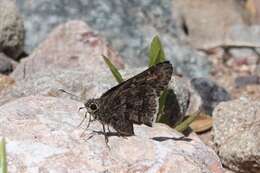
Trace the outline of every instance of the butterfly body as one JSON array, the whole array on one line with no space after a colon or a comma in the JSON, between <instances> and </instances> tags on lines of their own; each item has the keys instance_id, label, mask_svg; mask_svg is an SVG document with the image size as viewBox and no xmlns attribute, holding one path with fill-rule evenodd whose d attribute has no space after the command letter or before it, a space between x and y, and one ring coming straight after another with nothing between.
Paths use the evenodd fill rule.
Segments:
<instances>
[{"instance_id":1,"label":"butterfly body","mask_svg":"<svg viewBox=\"0 0 260 173\"><path fill-rule=\"evenodd\" d=\"M98 120L103 126L104 134L105 132L105 126L111 126L121 135L134 135L134 131L133 124L144 124L148 126L152 126L157 109L157 99L160 95L160 93L166 89L171 78L173 71L173 67L168 61L158 64L149 68L143 72L129 79L110 89L101 96L100 98L88 100L85 104L88 113L92 116L93 120Z\"/></svg>"}]
</instances>

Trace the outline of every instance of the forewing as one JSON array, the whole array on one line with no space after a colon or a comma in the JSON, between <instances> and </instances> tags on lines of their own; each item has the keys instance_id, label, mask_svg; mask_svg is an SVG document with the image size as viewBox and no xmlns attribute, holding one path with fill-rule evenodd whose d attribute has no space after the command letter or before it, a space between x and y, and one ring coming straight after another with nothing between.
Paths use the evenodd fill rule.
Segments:
<instances>
[{"instance_id":1,"label":"forewing","mask_svg":"<svg viewBox=\"0 0 260 173\"><path fill-rule=\"evenodd\" d=\"M112 88L102 95L100 99L101 99L103 107L103 111L112 116L118 123L123 122L127 122L124 126L130 126L131 123L144 124L151 126L153 121L154 115L156 112L157 104L156 99L160 94L167 86L171 78L173 70L172 65L168 62L163 62L151 67L145 71ZM123 129L123 125L122 127L118 126L118 131ZM131 130L125 130L131 134Z\"/></svg>"},{"instance_id":2,"label":"forewing","mask_svg":"<svg viewBox=\"0 0 260 173\"><path fill-rule=\"evenodd\" d=\"M101 96L102 97L109 97L117 94L122 92L130 88L135 88L136 86L145 85L150 85L156 92L159 97L160 93L160 92L164 90L167 86L171 78L173 72L173 68L169 61L166 61L153 66L139 74L129 79L114 87L110 89Z\"/></svg>"}]
</instances>

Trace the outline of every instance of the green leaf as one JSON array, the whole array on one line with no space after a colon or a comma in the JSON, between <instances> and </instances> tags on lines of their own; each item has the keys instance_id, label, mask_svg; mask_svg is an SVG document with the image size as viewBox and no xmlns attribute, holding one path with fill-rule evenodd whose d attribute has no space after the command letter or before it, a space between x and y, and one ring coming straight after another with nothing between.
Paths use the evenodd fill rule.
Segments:
<instances>
[{"instance_id":1,"label":"green leaf","mask_svg":"<svg viewBox=\"0 0 260 173\"><path fill-rule=\"evenodd\" d=\"M180 132L182 132L186 130L189 126L196 118L197 116L200 112L197 112L193 114L188 116L189 117L185 119L185 120L175 127L176 130Z\"/></svg>"},{"instance_id":2,"label":"green leaf","mask_svg":"<svg viewBox=\"0 0 260 173\"><path fill-rule=\"evenodd\" d=\"M0 142L0 173L7 173L7 167L6 152L5 145L5 141L3 138Z\"/></svg>"},{"instance_id":3,"label":"green leaf","mask_svg":"<svg viewBox=\"0 0 260 173\"><path fill-rule=\"evenodd\" d=\"M124 81L121 75L117 69L112 63L106 56L102 55L102 56L104 60L108 66L113 75L119 84L120 83Z\"/></svg>"},{"instance_id":4,"label":"green leaf","mask_svg":"<svg viewBox=\"0 0 260 173\"><path fill-rule=\"evenodd\" d=\"M159 36L155 36L152 41L150 46L149 53L149 67L150 67L157 64L161 62L164 62L165 60L165 54L163 48L163 47L159 38Z\"/></svg>"},{"instance_id":5,"label":"green leaf","mask_svg":"<svg viewBox=\"0 0 260 173\"><path fill-rule=\"evenodd\" d=\"M159 99L159 108L157 116L156 121L161 123L165 123L167 121L164 117L166 116L163 116L164 112L164 110L166 99L168 94L168 90L164 90Z\"/></svg>"}]
</instances>

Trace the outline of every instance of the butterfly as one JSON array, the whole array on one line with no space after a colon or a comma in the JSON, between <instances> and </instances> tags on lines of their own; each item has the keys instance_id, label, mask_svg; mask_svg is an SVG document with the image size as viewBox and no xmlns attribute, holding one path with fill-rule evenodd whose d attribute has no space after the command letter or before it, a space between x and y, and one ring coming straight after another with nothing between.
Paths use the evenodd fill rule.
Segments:
<instances>
[{"instance_id":1,"label":"butterfly","mask_svg":"<svg viewBox=\"0 0 260 173\"><path fill-rule=\"evenodd\" d=\"M121 136L130 136L134 135L134 131L133 124L144 124L151 127L154 121L154 117L157 111L157 101L162 91L166 89L171 78L173 72L173 68L169 60L152 66L146 70L108 90L98 98L89 99L84 103L84 107L87 111L83 120L80 124L87 118L87 113L90 115L87 127L88 129L90 122L97 120L102 124L103 132L105 139L106 143L108 143L108 136L106 130L110 132L109 128L110 126Z\"/></svg>"}]
</instances>

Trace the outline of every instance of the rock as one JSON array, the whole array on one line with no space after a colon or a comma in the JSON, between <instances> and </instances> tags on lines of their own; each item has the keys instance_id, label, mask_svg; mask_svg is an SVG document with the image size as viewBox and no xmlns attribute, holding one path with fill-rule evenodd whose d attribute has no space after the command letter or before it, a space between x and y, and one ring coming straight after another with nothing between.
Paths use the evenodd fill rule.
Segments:
<instances>
[{"instance_id":1,"label":"rock","mask_svg":"<svg viewBox=\"0 0 260 173\"><path fill-rule=\"evenodd\" d=\"M256 25L248 26L236 25L232 27L231 27L229 31L226 33L226 37L223 46L227 46L246 47L251 47L255 48L260 47L260 42L258 38L260 34L260 26Z\"/></svg>"},{"instance_id":2,"label":"rock","mask_svg":"<svg viewBox=\"0 0 260 173\"><path fill-rule=\"evenodd\" d=\"M0 73L3 74L9 74L11 71L12 73L13 67L10 57L9 59L5 54L1 53L0 54Z\"/></svg>"},{"instance_id":3,"label":"rock","mask_svg":"<svg viewBox=\"0 0 260 173\"><path fill-rule=\"evenodd\" d=\"M259 84L249 84L251 85L246 85L242 87L236 88L232 91L232 96L235 98L246 97L250 97L250 99L255 100L256 100L260 99L260 89Z\"/></svg>"},{"instance_id":4,"label":"rock","mask_svg":"<svg viewBox=\"0 0 260 173\"><path fill-rule=\"evenodd\" d=\"M258 84L260 84L260 77L255 75L251 75L249 76L240 76L235 79L236 88L237 87L243 87L247 85Z\"/></svg>"},{"instance_id":5,"label":"rock","mask_svg":"<svg viewBox=\"0 0 260 173\"><path fill-rule=\"evenodd\" d=\"M177 25L178 34L182 39L187 41L194 47L198 49L202 49L206 50L220 46L225 47L247 47L256 48L260 46L259 36L260 34L260 26L256 25L250 25L250 15L246 10L244 2L235 0L231 0L227 1L223 0L215 1L213 2L209 0L195 0L191 1L187 0L173 0L173 10Z\"/></svg>"},{"instance_id":6,"label":"rock","mask_svg":"<svg viewBox=\"0 0 260 173\"><path fill-rule=\"evenodd\" d=\"M78 68L84 71L94 73L99 73L103 71L109 72L107 66L102 58L102 54L106 56L119 68L123 68L123 64L122 60L115 51L106 44L99 36L92 32L90 28L82 21L70 21L57 27L48 37L29 57L25 59L19 64L15 70L12 75L16 80L20 80L29 76L37 72L44 70L49 71L47 70L58 68L69 69L73 69Z\"/></svg>"},{"instance_id":7,"label":"rock","mask_svg":"<svg viewBox=\"0 0 260 173\"><path fill-rule=\"evenodd\" d=\"M256 65L256 67L254 73L256 75L260 76L260 64Z\"/></svg>"},{"instance_id":8,"label":"rock","mask_svg":"<svg viewBox=\"0 0 260 173\"><path fill-rule=\"evenodd\" d=\"M0 17L0 52L3 52L8 56L16 60L20 57L19 56L23 51L24 42L25 36L25 31L22 18L19 13L17 9L15 1L11 0L1 0L0 3L0 12L1 10Z\"/></svg>"},{"instance_id":9,"label":"rock","mask_svg":"<svg viewBox=\"0 0 260 173\"><path fill-rule=\"evenodd\" d=\"M0 95L0 105L15 99L26 96L35 95L39 94L47 96L59 96L65 98L70 98L71 96L63 93L58 90L63 89L74 94L79 97L72 97L72 99L84 101L91 97L100 96L103 92L107 90L114 85L116 85L116 82L110 72L103 72L96 74L90 71L88 72L77 69L78 68L72 69L60 69L51 69L47 71L42 71L32 74L23 80L16 80L15 85L2 91Z\"/></svg>"},{"instance_id":10,"label":"rock","mask_svg":"<svg viewBox=\"0 0 260 173\"><path fill-rule=\"evenodd\" d=\"M168 96L167 96L164 110L168 120L168 124L172 126L173 126L182 121L186 114L187 109L188 109L190 97L190 94L186 84L187 84L187 81L177 76L173 76L170 82L169 83L169 87Z\"/></svg>"},{"instance_id":11,"label":"rock","mask_svg":"<svg viewBox=\"0 0 260 173\"><path fill-rule=\"evenodd\" d=\"M209 76L209 72L211 71L212 65L207 56L201 52L199 52L194 49L179 43L169 42L165 41L164 44L165 42L166 47L171 45L171 49L166 49L165 51L167 56L171 61L176 69L176 71L184 76L191 78L201 77L205 77Z\"/></svg>"},{"instance_id":12,"label":"rock","mask_svg":"<svg viewBox=\"0 0 260 173\"><path fill-rule=\"evenodd\" d=\"M17 2L21 10L25 17L25 25L29 35L33 35L33 37L27 37L27 48L31 50L42 40L46 37L47 33L56 25L73 18L73 19L78 18L82 19L92 28L106 38L119 53L123 58L127 65L141 67L148 64L148 50L151 40L155 35L159 35L165 50L166 57L175 65L176 63L177 71L187 76L197 77L208 76L211 67L209 61L206 56L199 54L195 49L191 49L189 45L181 43L178 39L178 35L176 34L175 19L172 17L171 0L159 0L133 1L123 0L119 1L115 0L106 1L102 0L86 0L65 2L61 0L54 1L50 0L29 2L25 0L21 0Z\"/></svg>"},{"instance_id":13,"label":"rock","mask_svg":"<svg viewBox=\"0 0 260 173\"><path fill-rule=\"evenodd\" d=\"M241 98L236 100L220 103L215 109L213 113L213 126L214 142L224 165L232 170L247 173L258 173L260 169L260 123L260 103L259 99L254 101L247 98Z\"/></svg>"},{"instance_id":14,"label":"rock","mask_svg":"<svg viewBox=\"0 0 260 173\"><path fill-rule=\"evenodd\" d=\"M228 0L230 1L223 0L219 0L213 2L209 0L195 0L191 1L187 0L173 0L173 10L177 23L179 34L186 40L194 47L200 49L208 49L216 47L224 44L226 37L226 33L235 25L246 25L247 21L247 15L241 4L236 0Z\"/></svg>"},{"instance_id":15,"label":"rock","mask_svg":"<svg viewBox=\"0 0 260 173\"><path fill-rule=\"evenodd\" d=\"M252 1L248 1L247 4L248 10L251 11L252 15L252 22L259 25L260 23L260 2L257 0L250 0Z\"/></svg>"},{"instance_id":16,"label":"rock","mask_svg":"<svg viewBox=\"0 0 260 173\"><path fill-rule=\"evenodd\" d=\"M173 75L171 80L169 84L169 89L172 89L172 94L170 91L169 97L170 98L166 99L165 112L168 117L171 126L173 126L182 121L185 116L188 115L192 114L198 111L199 111L200 108L202 104L202 100L198 93L192 88L190 81L186 78L177 76L178 75Z\"/></svg>"},{"instance_id":17,"label":"rock","mask_svg":"<svg viewBox=\"0 0 260 173\"><path fill-rule=\"evenodd\" d=\"M222 87L217 85L215 82L210 80L206 78L196 78L192 79L191 83L195 90L198 92L202 99L203 103L201 109L205 111L207 114L211 115L214 109L220 102L227 101L231 99L231 97L227 91Z\"/></svg>"},{"instance_id":18,"label":"rock","mask_svg":"<svg viewBox=\"0 0 260 173\"><path fill-rule=\"evenodd\" d=\"M249 48L230 48L229 50L228 48L228 53L232 56L236 58L244 57L255 56L256 56L256 54L253 49Z\"/></svg>"},{"instance_id":19,"label":"rock","mask_svg":"<svg viewBox=\"0 0 260 173\"><path fill-rule=\"evenodd\" d=\"M91 123L90 130L85 130L84 127L76 128L81 119L77 109L84 104L70 100L51 97L35 96L21 98L0 107L0 122L2 122L0 128L0 136L5 136L8 159L8 169L9 173L25 171L29 173L36 172L88 172L180 172L193 173L224 173L220 162L214 151L203 144L194 133L189 138L193 140L185 138L180 138L182 135L170 128L162 124L154 124L153 128L142 125L135 125L135 136L123 138L115 135L109 137L109 143L110 149L106 146L103 135L93 134L92 130L101 131L100 123L96 122ZM88 139L92 135L94 136Z\"/></svg>"}]
</instances>

